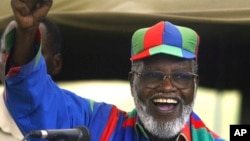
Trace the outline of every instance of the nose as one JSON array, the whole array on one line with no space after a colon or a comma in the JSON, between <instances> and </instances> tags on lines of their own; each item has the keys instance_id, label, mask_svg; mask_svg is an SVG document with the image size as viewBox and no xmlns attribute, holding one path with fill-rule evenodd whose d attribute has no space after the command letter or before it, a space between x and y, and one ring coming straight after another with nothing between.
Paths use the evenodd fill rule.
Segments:
<instances>
[{"instance_id":1,"label":"nose","mask_svg":"<svg viewBox=\"0 0 250 141\"><path fill-rule=\"evenodd\" d=\"M171 78L169 76L165 76L163 80L162 81L160 86L164 89L173 89L174 87L174 86L171 81Z\"/></svg>"}]
</instances>

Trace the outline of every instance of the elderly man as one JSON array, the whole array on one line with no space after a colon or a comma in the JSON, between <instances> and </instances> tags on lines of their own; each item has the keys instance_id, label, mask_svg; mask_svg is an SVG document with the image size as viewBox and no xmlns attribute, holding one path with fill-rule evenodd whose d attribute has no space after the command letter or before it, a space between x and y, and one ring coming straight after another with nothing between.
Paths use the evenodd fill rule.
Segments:
<instances>
[{"instance_id":1,"label":"elderly man","mask_svg":"<svg viewBox=\"0 0 250 141\"><path fill-rule=\"evenodd\" d=\"M198 116L193 111L193 106L199 79L197 72L197 56L199 42L199 38L195 31L186 27L177 26L169 22L159 22L151 27L139 29L133 34L132 41L132 57L131 55L132 66L129 78L132 94L135 104L135 109L129 113L119 110L116 106L104 103L97 102L84 98L78 96L73 92L59 88L46 73L46 67L44 58L41 54L41 37L38 29L38 25L47 14L52 5L52 0L39 1L25 0L11 0L12 8L18 24L16 30L8 34L9 46L11 48L8 53L5 83L6 92L5 99L6 106L18 125L22 133L26 135L34 130L50 129L73 128L77 126L84 126L88 128L91 134L91 141L104 141L108 140L119 141L132 141L134 140L143 141L219 141L224 140L207 128ZM40 140L35 138L29 138L35 140Z\"/></svg>"}]
</instances>

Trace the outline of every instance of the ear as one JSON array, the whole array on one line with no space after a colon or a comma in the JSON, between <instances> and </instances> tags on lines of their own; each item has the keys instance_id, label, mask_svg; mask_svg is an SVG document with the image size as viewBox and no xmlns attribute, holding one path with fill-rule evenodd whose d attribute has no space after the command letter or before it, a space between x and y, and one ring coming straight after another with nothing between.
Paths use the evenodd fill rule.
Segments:
<instances>
[{"instance_id":1,"label":"ear","mask_svg":"<svg viewBox=\"0 0 250 141\"><path fill-rule=\"evenodd\" d=\"M199 77L198 75L195 79L196 87L196 89L199 85Z\"/></svg>"},{"instance_id":2,"label":"ear","mask_svg":"<svg viewBox=\"0 0 250 141\"><path fill-rule=\"evenodd\" d=\"M62 57L61 53L58 53L54 55L53 58L53 73L52 71L53 75L54 76L60 73L62 68Z\"/></svg>"},{"instance_id":3,"label":"ear","mask_svg":"<svg viewBox=\"0 0 250 141\"><path fill-rule=\"evenodd\" d=\"M133 97L133 91L132 90L134 86L134 74L131 72L130 71L128 75L128 79L130 83L131 96L132 95Z\"/></svg>"},{"instance_id":4,"label":"ear","mask_svg":"<svg viewBox=\"0 0 250 141\"><path fill-rule=\"evenodd\" d=\"M199 84L199 76L196 77L196 83L198 87Z\"/></svg>"}]
</instances>

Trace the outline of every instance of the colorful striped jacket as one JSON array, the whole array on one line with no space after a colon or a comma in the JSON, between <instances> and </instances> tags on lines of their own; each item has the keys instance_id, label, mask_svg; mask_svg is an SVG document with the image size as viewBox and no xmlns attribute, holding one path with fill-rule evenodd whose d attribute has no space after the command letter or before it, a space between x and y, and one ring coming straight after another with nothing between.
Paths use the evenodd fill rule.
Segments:
<instances>
[{"instance_id":1,"label":"colorful striped jacket","mask_svg":"<svg viewBox=\"0 0 250 141\"><path fill-rule=\"evenodd\" d=\"M120 110L113 105L105 103L97 102L81 97L70 91L59 88L47 73L45 61L41 53L40 41L40 37L38 35L38 49L37 54L33 60L24 66L13 66L8 69L5 86L5 93L4 97L6 106L23 134L25 135L34 130L49 129L72 128L79 126L86 126L89 130L91 134L91 141L148 141L150 140L142 126L138 121L136 109L129 113ZM177 140L180 141L223 141L220 137L208 129L198 116L193 112L190 117L190 119L182 130ZM7 35L7 51L9 51L12 45L14 36L13 37L13 31ZM31 139L35 141L40 139Z\"/></svg>"}]
</instances>

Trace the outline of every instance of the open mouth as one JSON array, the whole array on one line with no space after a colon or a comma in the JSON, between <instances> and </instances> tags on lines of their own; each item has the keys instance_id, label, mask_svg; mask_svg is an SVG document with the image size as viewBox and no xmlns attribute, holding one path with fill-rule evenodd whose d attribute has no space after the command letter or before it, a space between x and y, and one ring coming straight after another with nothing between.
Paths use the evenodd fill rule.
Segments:
<instances>
[{"instance_id":1,"label":"open mouth","mask_svg":"<svg viewBox=\"0 0 250 141\"><path fill-rule=\"evenodd\" d=\"M177 99L171 98L156 98L152 100L153 102L153 103L158 110L162 112L167 113L172 112L178 104L179 103Z\"/></svg>"}]
</instances>

